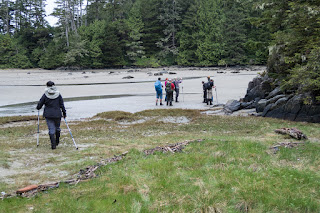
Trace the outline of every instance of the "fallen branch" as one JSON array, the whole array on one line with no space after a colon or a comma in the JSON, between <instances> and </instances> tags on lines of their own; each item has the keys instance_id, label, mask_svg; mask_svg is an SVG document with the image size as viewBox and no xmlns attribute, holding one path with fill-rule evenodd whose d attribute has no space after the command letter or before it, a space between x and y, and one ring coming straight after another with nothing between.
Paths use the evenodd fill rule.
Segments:
<instances>
[{"instance_id":1,"label":"fallen branch","mask_svg":"<svg viewBox=\"0 0 320 213\"><path fill-rule=\"evenodd\" d=\"M124 158L127 154L129 152L125 152L120 155L116 156L115 156L111 158L102 160L101 162L96 165L92 166L88 166L86 169L80 170L77 179L74 179L65 181L61 181L61 182L69 184L76 184L82 181L96 177L95 171L102 166L119 161ZM58 188L60 184L60 182L57 182L53 183L38 185L30 185L16 191L16 194L23 197L31 197L42 191L45 191L54 188Z\"/></svg>"},{"instance_id":2,"label":"fallen branch","mask_svg":"<svg viewBox=\"0 0 320 213\"><path fill-rule=\"evenodd\" d=\"M23 188L16 191L16 194L21 196L24 197L31 197L42 191L46 191L46 190L54 188L58 188L61 182L69 184L76 184L82 181L83 181L94 178L98 175L94 172L102 166L117 162L123 159L128 153L129 152L125 152L120 155L110 158L102 160L101 162L95 165L86 167L86 168L80 170L76 179L74 179L58 182L46 184L38 185L31 185ZM144 151L145 154L150 155L154 153L156 151L176 153L177 152L181 152L184 147L191 143L197 142L201 142L204 140L202 139L197 139L199 140L186 141L179 143L174 144L163 147L157 147L153 149L147 150ZM5 198L4 194L1 198ZM9 196L7 195L6 195L7 198Z\"/></svg>"},{"instance_id":3,"label":"fallen branch","mask_svg":"<svg viewBox=\"0 0 320 213\"><path fill-rule=\"evenodd\" d=\"M30 185L21 189L17 190L16 193L18 195L25 197L29 197L33 196L39 192L48 190L49 189L58 188L60 183L58 182L54 182L56 183L52 183L37 185Z\"/></svg>"},{"instance_id":4,"label":"fallen branch","mask_svg":"<svg viewBox=\"0 0 320 213\"><path fill-rule=\"evenodd\" d=\"M199 140L186 141L178 143L165 146L161 147L156 147L152 149L144 150L144 153L147 155L151 155L155 153L153 152L164 152L162 153L170 152L172 153L181 152L184 147L191 143L197 142L201 142L204 140L202 139L197 139Z\"/></svg>"},{"instance_id":5,"label":"fallen branch","mask_svg":"<svg viewBox=\"0 0 320 213\"><path fill-rule=\"evenodd\" d=\"M304 134L299 130L295 128L279 128L281 129L276 129L275 132L279 134L285 134L289 135L294 138L298 140L304 139L308 139L306 135Z\"/></svg>"},{"instance_id":6,"label":"fallen branch","mask_svg":"<svg viewBox=\"0 0 320 213\"><path fill-rule=\"evenodd\" d=\"M303 142L280 142L282 143L277 143L277 144L269 148L272 149L274 154L275 154L281 149L279 149L280 147L289 148L293 148L297 147L301 145L305 145L305 143Z\"/></svg>"}]
</instances>

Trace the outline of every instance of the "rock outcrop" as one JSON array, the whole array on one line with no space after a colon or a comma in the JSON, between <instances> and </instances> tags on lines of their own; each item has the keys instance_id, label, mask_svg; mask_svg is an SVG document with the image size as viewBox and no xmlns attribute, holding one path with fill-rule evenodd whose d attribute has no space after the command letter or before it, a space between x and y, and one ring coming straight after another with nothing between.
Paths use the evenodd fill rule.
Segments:
<instances>
[{"instance_id":1,"label":"rock outcrop","mask_svg":"<svg viewBox=\"0 0 320 213\"><path fill-rule=\"evenodd\" d=\"M316 104L316 103L309 105L304 104L304 101L307 95L300 94L296 94L292 92L283 92L280 88L280 86L274 83L274 80L265 75L264 77L258 77L254 79L249 83L246 96L243 98L239 104L235 104L234 100L228 102L225 107L227 112L231 109L235 109L235 105L236 106L240 105L239 110L243 106L255 107L258 114L264 117L270 117L283 119L295 121L301 121L319 123L320 121L320 104Z\"/></svg>"}]
</instances>

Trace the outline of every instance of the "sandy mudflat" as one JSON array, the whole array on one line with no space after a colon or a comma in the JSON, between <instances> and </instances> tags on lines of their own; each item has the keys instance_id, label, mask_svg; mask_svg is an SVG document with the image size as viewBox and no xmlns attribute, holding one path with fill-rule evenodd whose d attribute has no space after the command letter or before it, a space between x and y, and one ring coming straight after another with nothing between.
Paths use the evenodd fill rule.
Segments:
<instances>
[{"instance_id":1,"label":"sandy mudflat","mask_svg":"<svg viewBox=\"0 0 320 213\"><path fill-rule=\"evenodd\" d=\"M90 117L100 112L106 111L119 110L131 112L135 112L147 109L161 108L155 105L155 97L154 82L160 77L164 80L166 78L173 78L180 77L184 80L181 85L179 103L174 103L173 108L198 109L205 109L209 107L202 103L202 86L201 81L206 81L208 75L214 79L217 89L216 94L214 90L214 103L225 103L231 99L240 99L245 95L248 84L258 73L264 71L265 67L254 66L256 67L237 68L240 73L232 73L237 69L233 68L224 69L218 68L179 68L175 67L161 68L133 69L67 71L43 70L39 69L23 70L10 69L6 70L0 70L0 116L23 115L35 115L35 104L29 103L38 101L43 94L46 82L50 80L55 82L65 101L69 119L77 119ZM173 72L177 74L165 73L161 76L155 76L154 74L162 71ZM122 79L127 76L134 77L130 79ZM22 104L18 106L11 106L9 105ZM163 108L170 108L166 106L160 106ZM98 100L96 96L101 96Z\"/></svg>"},{"instance_id":2,"label":"sandy mudflat","mask_svg":"<svg viewBox=\"0 0 320 213\"><path fill-rule=\"evenodd\" d=\"M135 112L147 109L165 108L202 109L211 109L207 105L202 103L202 86L201 81L207 81L207 75L214 79L217 90L214 94L214 103L224 103L231 99L240 99L245 95L248 84L258 73L264 71L266 67L255 67L240 69L240 73L232 73L236 69L198 68L172 68L150 69L93 70L75 71L52 71L36 69L28 70L0 70L0 116L25 115L37 115L35 108L37 102L43 94L46 82L50 80L54 81L65 100L65 104L69 121L91 117L100 112L118 110L130 112ZM57 152L50 152L46 127L42 126L45 130L40 131L40 147L35 149L36 132L26 139L28 146L24 149L13 149L9 151L10 158L5 159L10 168L0 167L0 182L6 183L12 188L45 181L61 180L70 177L70 171L64 171L62 166L56 169L58 163L52 159L63 159L61 164L68 163L68 153L73 153L74 148L65 125L62 130L64 140ZM182 77L181 92L178 103L173 103L173 107L155 105L155 94L154 83L158 77L153 74L164 70L175 74L164 73L161 79L169 78ZM36 121L30 121L6 125L19 125L36 127ZM77 141L79 148L84 149L96 145ZM127 79L122 78L130 75L135 78ZM7 128L4 124L1 128Z\"/></svg>"}]
</instances>

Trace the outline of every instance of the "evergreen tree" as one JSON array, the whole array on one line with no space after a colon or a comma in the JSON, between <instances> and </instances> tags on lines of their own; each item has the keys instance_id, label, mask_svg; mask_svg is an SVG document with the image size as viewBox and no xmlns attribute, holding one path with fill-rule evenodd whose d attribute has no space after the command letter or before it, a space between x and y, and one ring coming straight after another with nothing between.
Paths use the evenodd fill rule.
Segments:
<instances>
[{"instance_id":1,"label":"evergreen tree","mask_svg":"<svg viewBox=\"0 0 320 213\"><path fill-rule=\"evenodd\" d=\"M247 39L247 33L245 29L246 19L246 11L243 4L239 1L229 0L224 0L222 5L224 19L223 20L223 25L222 32L223 36L224 50L222 59L219 61L219 65L229 65L246 64L247 60L246 56L245 43Z\"/></svg>"},{"instance_id":2,"label":"evergreen tree","mask_svg":"<svg viewBox=\"0 0 320 213\"><path fill-rule=\"evenodd\" d=\"M181 19L180 15L181 11L181 8L179 4L179 1L175 0L163 0L162 5L160 9L161 12L159 18L161 23L165 28L163 32L164 33L164 37L160 39L161 40L157 42L158 47L162 48L161 49L160 54L162 58L171 57L171 58L175 57L178 53L177 40L176 35L180 27L180 23Z\"/></svg>"},{"instance_id":3,"label":"evergreen tree","mask_svg":"<svg viewBox=\"0 0 320 213\"><path fill-rule=\"evenodd\" d=\"M127 50L127 55L132 62L134 62L139 58L143 57L145 54L144 48L142 44L143 42L141 41L142 35L142 31L144 27L140 11L141 6L139 1L137 1L130 10L129 17L126 21L127 26L129 31L128 36L128 40L126 45L128 49Z\"/></svg>"},{"instance_id":4,"label":"evergreen tree","mask_svg":"<svg viewBox=\"0 0 320 213\"><path fill-rule=\"evenodd\" d=\"M13 33L13 22L14 8L14 4L12 1L8 0L2 0L0 3L0 33L2 34L6 34Z\"/></svg>"},{"instance_id":5,"label":"evergreen tree","mask_svg":"<svg viewBox=\"0 0 320 213\"><path fill-rule=\"evenodd\" d=\"M3 35L0 34L0 56L1 54L0 61L0 68L28 68L32 67L31 63L27 57L26 56L26 51L25 49L20 47L9 34Z\"/></svg>"},{"instance_id":6,"label":"evergreen tree","mask_svg":"<svg viewBox=\"0 0 320 213\"><path fill-rule=\"evenodd\" d=\"M181 4L183 9L182 18L181 29L178 33L179 45L179 51L177 59L177 63L180 65L184 65L189 66L195 65L198 61L198 58L196 54L197 46L197 36L199 29L198 24L197 26L198 18L196 15L198 12L199 6L198 1L192 0L188 0L190 1L183 1L185 5Z\"/></svg>"},{"instance_id":7,"label":"evergreen tree","mask_svg":"<svg viewBox=\"0 0 320 213\"><path fill-rule=\"evenodd\" d=\"M117 67L121 66L125 64L124 57L123 47L119 37L117 28L111 23L106 25L105 32L104 43L101 49L103 54L103 56L102 56L105 67Z\"/></svg>"},{"instance_id":8,"label":"evergreen tree","mask_svg":"<svg viewBox=\"0 0 320 213\"><path fill-rule=\"evenodd\" d=\"M198 65L204 66L208 66L217 65L220 60L225 53L225 46L223 32L223 21L224 17L222 12L221 1L219 0L200 0L199 9L197 15L198 16L197 25L199 28L199 30L196 37L197 41L197 46L196 55L198 59Z\"/></svg>"},{"instance_id":9,"label":"evergreen tree","mask_svg":"<svg viewBox=\"0 0 320 213\"><path fill-rule=\"evenodd\" d=\"M160 49L156 44L162 37L164 28L161 26L159 18L160 12L160 1L158 0L138 0L136 1L140 1L141 8L140 8L142 20L144 25L143 32L142 42L147 56L152 56L156 55L159 51Z\"/></svg>"},{"instance_id":10,"label":"evergreen tree","mask_svg":"<svg viewBox=\"0 0 320 213\"><path fill-rule=\"evenodd\" d=\"M105 37L106 21L100 21L96 20L96 21L89 25L90 26L81 27L79 31L82 40L86 41L86 48L88 52L87 56L82 60L82 62L85 66L95 68L102 68L104 67L102 46L103 47L105 41Z\"/></svg>"}]
</instances>

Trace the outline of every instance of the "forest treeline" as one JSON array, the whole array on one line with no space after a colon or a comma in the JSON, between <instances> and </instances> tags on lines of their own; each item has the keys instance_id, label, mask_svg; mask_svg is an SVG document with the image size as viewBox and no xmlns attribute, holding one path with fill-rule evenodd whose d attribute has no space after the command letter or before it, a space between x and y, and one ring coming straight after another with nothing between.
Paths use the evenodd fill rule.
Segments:
<instances>
[{"instance_id":1,"label":"forest treeline","mask_svg":"<svg viewBox=\"0 0 320 213\"><path fill-rule=\"evenodd\" d=\"M268 74L280 81L283 89L311 93L311 97L320 97L320 0L171 0L57 0L53 14L59 20L56 26L49 26L45 19L45 0L0 0L0 68L27 68L38 67L48 69L73 66L89 68L100 68L130 66L152 67L173 65L190 66L222 66L256 64L268 64Z\"/></svg>"},{"instance_id":2,"label":"forest treeline","mask_svg":"<svg viewBox=\"0 0 320 213\"><path fill-rule=\"evenodd\" d=\"M0 68L29 68L36 67L51 69L74 66L90 68L100 68L130 66L144 66L151 67L167 65L198 66L220 66L254 64L266 64L268 55L268 49L272 36L267 24L261 22L260 18L265 12L262 5L250 0L113 0L57 0L57 5L52 14L59 20L56 26L49 26L45 19L45 0L2 0L0 12Z\"/></svg>"}]
</instances>

